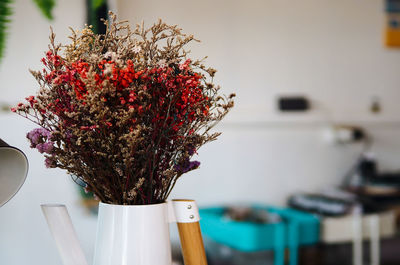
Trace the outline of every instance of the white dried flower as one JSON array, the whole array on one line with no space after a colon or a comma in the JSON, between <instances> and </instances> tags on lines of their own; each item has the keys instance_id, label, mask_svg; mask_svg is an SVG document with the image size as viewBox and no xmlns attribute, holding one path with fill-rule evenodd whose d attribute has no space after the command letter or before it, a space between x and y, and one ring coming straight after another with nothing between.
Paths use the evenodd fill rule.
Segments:
<instances>
[{"instance_id":1,"label":"white dried flower","mask_svg":"<svg viewBox=\"0 0 400 265\"><path fill-rule=\"evenodd\" d=\"M119 175L119 176L123 176L123 170L122 172L121 168L118 167L115 169L116 171Z\"/></svg>"},{"instance_id":2,"label":"white dried flower","mask_svg":"<svg viewBox=\"0 0 400 265\"><path fill-rule=\"evenodd\" d=\"M104 69L104 73L105 75L110 76L112 73L112 65L110 64L105 64Z\"/></svg>"},{"instance_id":3,"label":"white dried flower","mask_svg":"<svg viewBox=\"0 0 400 265\"><path fill-rule=\"evenodd\" d=\"M139 53L141 51L141 47L137 45L133 47L132 51L136 53Z\"/></svg>"},{"instance_id":4,"label":"white dried flower","mask_svg":"<svg viewBox=\"0 0 400 265\"><path fill-rule=\"evenodd\" d=\"M128 192L128 196L132 198L136 197L137 193L135 188L133 189L132 190Z\"/></svg>"},{"instance_id":5,"label":"white dried flower","mask_svg":"<svg viewBox=\"0 0 400 265\"><path fill-rule=\"evenodd\" d=\"M117 54L115 52L109 51L104 54L104 58L113 60L113 61L117 59Z\"/></svg>"},{"instance_id":6,"label":"white dried flower","mask_svg":"<svg viewBox=\"0 0 400 265\"><path fill-rule=\"evenodd\" d=\"M98 55L93 53L93 54L90 55L90 58L93 60L97 60L98 59Z\"/></svg>"},{"instance_id":7,"label":"white dried flower","mask_svg":"<svg viewBox=\"0 0 400 265\"><path fill-rule=\"evenodd\" d=\"M158 63L157 63L160 68L164 68L168 65L167 64L165 59L160 60Z\"/></svg>"}]
</instances>

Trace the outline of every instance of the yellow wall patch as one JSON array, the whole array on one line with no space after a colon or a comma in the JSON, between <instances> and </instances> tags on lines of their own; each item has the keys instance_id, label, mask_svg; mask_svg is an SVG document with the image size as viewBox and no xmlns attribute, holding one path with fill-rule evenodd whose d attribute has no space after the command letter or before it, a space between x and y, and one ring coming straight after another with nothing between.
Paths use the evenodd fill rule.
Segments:
<instances>
[{"instance_id":1,"label":"yellow wall patch","mask_svg":"<svg viewBox=\"0 0 400 265\"><path fill-rule=\"evenodd\" d=\"M386 21L385 32L384 37L385 35L385 39L384 41L386 46L391 47L399 47L400 49L400 0L386 0L386 5L385 9L386 13Z\"/></svg>"},{"instance_id":2,"label":"yellow wall patch","mask_svg":"<svg viewBox=\"0 0 400 265\"><path fill-rule=\"evenodd\" d=\"M396 13L392 12L387 14L385 34L385 44L390 47L399 47L400 49L400 13Z\"/></svg>"}]
</instances>

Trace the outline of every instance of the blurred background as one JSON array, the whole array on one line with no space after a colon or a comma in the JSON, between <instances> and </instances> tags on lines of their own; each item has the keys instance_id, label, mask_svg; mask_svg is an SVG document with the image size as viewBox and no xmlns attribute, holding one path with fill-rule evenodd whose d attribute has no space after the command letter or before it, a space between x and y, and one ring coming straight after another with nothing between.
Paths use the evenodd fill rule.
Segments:
<instances>
[{"instance_id":1,"label":"blurred background","mask_svg":"<svg viewBox=\"0 0 400 265\"><path fill-rule=\"evenodd\" d=\"M290 222L291 218L279 212L266 217L251 205L286 209L287 205L307 212L318 220L316 237L303 245L300 232L298 262L305 264L332 264L332 257L343 257L342 264L399 264L397 235L396 219L400 165L400 65L398 1L370 0L363 1L349 0L322 1L318 0L208 0L198 1L166 0L116 0L107 2L78 0L56 1L49 20L36 2L46 5L46 1L14 0L10 4L12 11L6 31L4 54L0 64L0 138L26 152L30 166L26 183L12 200L0 209L0 264L14 265L29 264L62 264L40 209L42 203L62 203L67 204L86 255L92 261L97 216L90 212L76 185L64 171L45 168L42 155L30 148L24 134L35 126L7 110L28 96L36 93L38 85L27 69L41 69L40 61L48 44L49 26L53 27L58 42L67 43L68 27L81 28L112 9L121 20L129 20L132 25L143 21L149 26L159 18L170 24L177 24L187 33L193 33L202 43L192 44L192 57L199 58L208 55L207 64L218 70L215 81L221 85L225 93L235 92L237 96L234 109L216 129L223 132L218 141L209 144L199 150L200 169L183 176L170 198L194 198L205 211L203 232L209 246L210 264L273 264L278 257L271 246L249 249L229 243L229 239L215 236L212 228L227 219L251 223L254 218L265 225ZM373 221L366 223L368 231L361 260L353 257L358 250L355 232L346 232L347 238L332 238L329 224L323 225L325 220L345 218L361 205L364 212L378 219L376 234ZM370 242L378 242L378 262L369 249L374 249ZM394 229L385 232L378 227L385 222ZM178 235L172 226L173 245L178 245ZM294 259L288 251L283 258L290 263ZM332 213L332 207L340 204L342 211ZM345 188L345 195L332 190L339 187ZM343 226L352 227L351 221Z\"/></svg>"}]
</instances>

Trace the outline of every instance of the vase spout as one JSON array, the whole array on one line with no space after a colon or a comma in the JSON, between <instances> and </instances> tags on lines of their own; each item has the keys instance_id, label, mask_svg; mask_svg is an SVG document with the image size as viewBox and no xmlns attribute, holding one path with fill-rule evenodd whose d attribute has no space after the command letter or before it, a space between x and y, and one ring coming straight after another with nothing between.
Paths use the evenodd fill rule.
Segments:
<instances>
[{"instance_id":1,"label":"vase spout","mask_svg":"<svg viewBox=\"0 0 400 265\"><path fill-rule=\"evenodd\" d=\"M42 210L45 217L50 230L56 242L57 247L64 265L88 265L87 261L85 257L82 249L79 242L70 217L68 213L67 209L65 205L57 204L46 204L41 206Z\"/></svg>"}]
</instances>

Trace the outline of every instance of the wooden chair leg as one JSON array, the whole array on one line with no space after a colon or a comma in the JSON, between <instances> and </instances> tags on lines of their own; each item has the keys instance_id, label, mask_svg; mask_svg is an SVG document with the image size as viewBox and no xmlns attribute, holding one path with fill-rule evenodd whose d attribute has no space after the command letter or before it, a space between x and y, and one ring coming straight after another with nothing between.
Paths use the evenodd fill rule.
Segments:
<instances>
[{"instance_id":1,"label":"wooden chair leg","mask_svg":"<svg viewBox=\"0 0 400 265\"><path fill-rule=\"evenodd\" d=\"M179 232L182 249L183 256L185 265L207 265L207 263L205 251L201 233L199 222L193 223L177 223Z\"/></svg>"},{"instance_id":2,"label":"wooden chair leg","mask_svg":"<svg viewBox=\"0 0 400 265\"><path fill-rule=\"evenodd\" d=\"M179 233L184 261L184 265L207 265L207 261L202 237L201 232L199 221L200 220L198 208L194 200L178 199L180 200L173 200L174 210Z\"/></svg>"}]
</instances>

